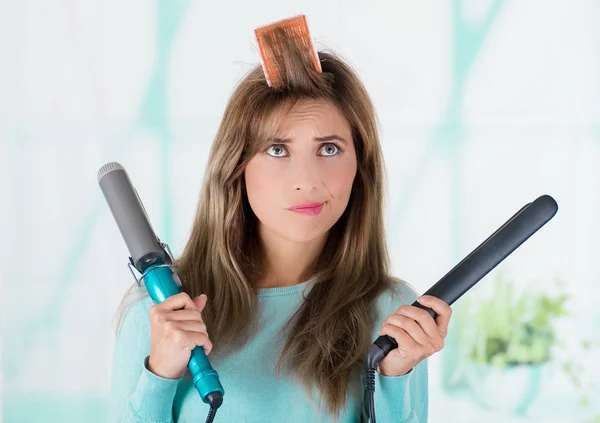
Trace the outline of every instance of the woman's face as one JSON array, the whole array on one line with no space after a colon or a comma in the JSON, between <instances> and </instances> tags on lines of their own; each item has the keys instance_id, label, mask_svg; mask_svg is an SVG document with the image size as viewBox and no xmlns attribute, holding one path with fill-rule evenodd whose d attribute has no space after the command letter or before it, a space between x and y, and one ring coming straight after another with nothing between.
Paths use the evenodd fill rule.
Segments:
<instances>
[{"instance_id":1,"label":"woman's face","mask_svg":"<svg viewBox=\"0 0 600 423\"><path fill-rule=\"evenodd\" d=\"M348 203L357 168L357 163L350 125L334 104L323 100L306 100L296 104L284 117L277 133L264 151L259 151L247 164L244 174L249 203L258 219L261 232L267 231L290 241L302 243L322 238L342 215ZM315 207L293 208L306 205Z\"/></svg>"}]
</instances>

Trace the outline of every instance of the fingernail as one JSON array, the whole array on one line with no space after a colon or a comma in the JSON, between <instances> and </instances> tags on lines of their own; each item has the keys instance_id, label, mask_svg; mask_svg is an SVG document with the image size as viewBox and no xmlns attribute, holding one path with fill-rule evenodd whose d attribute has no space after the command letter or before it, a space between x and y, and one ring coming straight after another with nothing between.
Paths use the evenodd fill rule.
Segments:
<instances>
[{"instance_id":1,"label":"fingernail","mask_svg":"<svg viewBox=\"0 0 600 423\"><path fill-rule=\"evenodd\" d=\"M427 296L421 296L416 299L420 302L424 301L428 301L429 297Z\"/></svg>"}]
</instances>

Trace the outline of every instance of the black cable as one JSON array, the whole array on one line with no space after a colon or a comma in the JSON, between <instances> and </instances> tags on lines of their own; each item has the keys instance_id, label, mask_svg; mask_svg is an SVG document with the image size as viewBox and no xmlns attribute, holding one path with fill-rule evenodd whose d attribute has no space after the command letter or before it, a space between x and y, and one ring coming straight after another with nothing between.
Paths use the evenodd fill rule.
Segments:
<instances>
[{"instance_id":1,"label":"black cable","mask_svg":"<svg viewBox=\"0 0 600 423\"><path fill-rule=\"evenodd\" d=\"M206 423L212 423L216 414L217 409L222 405L223 401L223 396L218 392L213 392L208 394L206 399L210 407L209 413L207 417Z\"/></svg>"},{"instance_id":2,"label":"black cable","mask_svg":"<svg viewBox=\"0 0 600 423\"><path fill-rule=\"evenodd\" d=\"M375 373L378 363L384 358L386 354L377 342L371 345L366 354L364 362L366 373L365 393L368 395L368 409L367 418L370 423L376 423L374 399L375 385Z\"/></svg>"},{"instance_id":3,"label":"black cable","mask_svg":"<svg viewBox=\"0 0 600 423\"><path fill-rule=\"evenodd\" d=\"M369 409L368 410L367 417L371 423L376 423L375 410L374 402L375 380L375 368L371 368L367 369L366 376L366 385L365 389L368 396L368 405Z\"/></svg>"},{"instance_id":4,"label":"black cable","mask_svg":"<svg viewBox=\"0 0 600 423\"><path fill-rule=\"evenodd\" d=\"M216 414L217 408L215 408L211 407L207 418L206 423L212 423Z\"/></svg>"}]
</instances>

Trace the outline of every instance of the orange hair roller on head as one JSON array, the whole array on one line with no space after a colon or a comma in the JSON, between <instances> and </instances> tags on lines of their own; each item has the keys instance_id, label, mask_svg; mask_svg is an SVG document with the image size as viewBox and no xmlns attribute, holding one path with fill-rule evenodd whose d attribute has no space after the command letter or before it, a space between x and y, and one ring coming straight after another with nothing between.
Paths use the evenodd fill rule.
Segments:
<instances>
[{"instance_id":1,"label":"orange hair roller on head","mask_svg":"<svg viewBox=\"0 0 600 423\"><path fill-rule=\"evenodd\" d=\"M272 23L255 29L255 35L257 40L261 58L262 65L267 82L270 87L279 87L281 83L276 62L281 53L275 44L273 50L267 47L265 40L271 36L275 30L281 29L303 50L312 57L312 61L317 72L322 73L321 65L309 31L305 15L299 15L293 17Z\"/></svg>"}]
</instances>

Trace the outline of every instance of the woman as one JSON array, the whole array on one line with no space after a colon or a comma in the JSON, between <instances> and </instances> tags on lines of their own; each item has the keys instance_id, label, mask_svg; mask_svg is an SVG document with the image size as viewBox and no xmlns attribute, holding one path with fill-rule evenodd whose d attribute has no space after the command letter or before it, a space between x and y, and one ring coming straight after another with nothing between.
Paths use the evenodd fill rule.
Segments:
<instances>
[{"instance_id":1,"label":"woman","mask_svg":"<svg viewBox=\"0 0 600 423\"><path fill-rule=\"evenodd\" d=\"M375 410L379 422L427 422L427 357L442 348L452 309L436 297L418 300L438 313L436 321L421 309L409 305L417 299L414 290L406 283L390 276L383 221L383 162L372 102L355 73L335 54L319 52L322 73L316 72L310 60L292 43L285 43L282 88L270 88L259 65L240 82L229 101L212 147L191 236L176 265L185 291L155 306L147 296L137 300L130 294L119 326L114 358L109 421L144 422L203 421L208 411L185 372L192 348L203 346L225 389L224 403L218 411L215 422L358 422L361 418L364 377L363 359L369 346L381 333L394 337L400 345L380 362L376 376Z\"/></svg>"}]
</instances>

